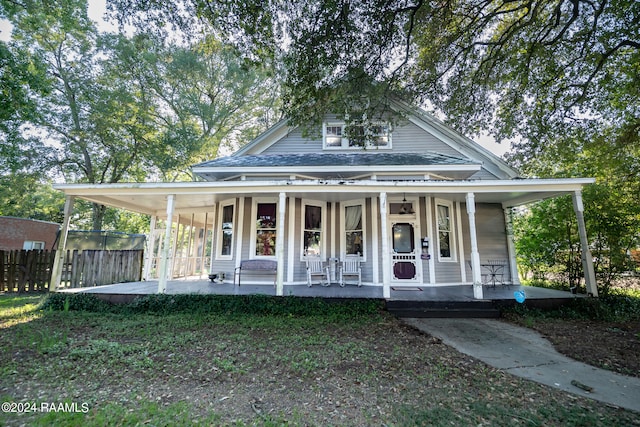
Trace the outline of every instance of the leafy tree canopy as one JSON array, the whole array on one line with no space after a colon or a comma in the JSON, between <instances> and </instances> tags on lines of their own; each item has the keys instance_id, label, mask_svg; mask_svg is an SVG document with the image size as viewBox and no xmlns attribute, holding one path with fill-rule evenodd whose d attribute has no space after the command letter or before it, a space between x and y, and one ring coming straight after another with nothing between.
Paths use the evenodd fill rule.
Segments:
<instances>
[{"instance_id":1,"label":"leafy tree canopy","mask_svg":"<svg viewBox=\"0 0 640 427\"><path fill-rule=\"evenodd\" d=\"M241 60L212 34L177 42L152 32L141 32L134 36L100 33L88 17L86 0L27 0L23 2L0 0L0 16L8 18L14 26L11 43L0 43L0 80L2 92L0 116L0 177L10 182L14 176L33 177L28 182L46 185L50 179L63 177L67 182L106 183L160 179L167 181L191 179L189 168L192 164L216 157L221 146L236 144L238 135L254 135L271 125L276 116L278 91L274 89L265 68ZM101 229L103 220L112 218L104 206L94 205L92 229ZM7 187L2 199L16 200L15 206L21 206L25 215L30 215L29 207L17 202L22 196L11 191L17 187Z\"/></svg>"},{"instance_id":2,"label":"leafy tree canopy","mask_svg":"<svg viewBox=\"0 0 640 427\"><path fill-rule=\"evenodd\" d=\"M227 37L249 59L271 60L283 72L286 114L300 124L319 117L321 111L372 113L382 108L376 102L380 93L394 93L409 101L427 101L440 110L461 130L472 134L489 128L498 139L523 137L533 144L543 143L543 135L584 124L585 119L617 124L636 140L639 126L638 97L640 69L640 4L632 0L608 0L498 1L472 0L425 2L419 0L365 1L323 0L247 2L243 1L187 0L180 4L149 0L116 0L110 5L122 22L169 23L183 28L196 17ZM358 107L347 104L356 100Z\"/></svg>"}]
</instances>

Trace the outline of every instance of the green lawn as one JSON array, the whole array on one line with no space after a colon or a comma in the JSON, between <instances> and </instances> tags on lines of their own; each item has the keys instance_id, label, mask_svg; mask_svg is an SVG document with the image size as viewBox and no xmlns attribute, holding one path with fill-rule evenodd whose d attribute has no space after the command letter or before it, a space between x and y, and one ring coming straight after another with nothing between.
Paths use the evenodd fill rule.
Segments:
<instances>
[{"instance_id":1,"label":"green lawn","mask_svg":"<svg viewBox=\"0 0 640 427\"><path fill-rule=\"evenodd\" d=\"M603 426L640 424L640 415L567 394L492 369L399 322L374 303L327 304L319 300L279 299L264 297L155 297L125 308L111 309L88 298L70 301L59 298L41 310L39 297L0 296L0 394L2 401L15 403L2 409L23 411L1 413L0 425L85 426L124 425L381 425L452 425Z\"/></svg>"}]
</instances>

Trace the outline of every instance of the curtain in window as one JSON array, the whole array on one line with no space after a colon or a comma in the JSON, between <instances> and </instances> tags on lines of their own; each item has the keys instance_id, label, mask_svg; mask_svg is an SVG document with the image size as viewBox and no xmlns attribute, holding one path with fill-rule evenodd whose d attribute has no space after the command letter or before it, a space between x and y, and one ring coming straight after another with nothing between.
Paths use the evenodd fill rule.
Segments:
<instances>
[{"instance_id":1,"label":"curtain in window","mask_svg":"<svg viewBox=\"0 0 640 427\"><path fill-rule=\"evenodd\" d=\"M359 205L355 206L347 206L345 210L345 230L357 230L361 229L362 209L363 208Z\"/></svg>"},{"instance_id":2,"label":"curtain in window","mask_svg":"<svg viewBox=\"0 0 640 427\"><path fill-rule=\"evenodd\" d=\"M451 258L451 243L450 238L451 234L450 223L450 210L448 206L438 205L437 208L438 223L439 235L439 245L440 257L445 258Z\"/></svg>"},{"instance_id":3,"label":"curtain in window","mask_svg":"<svg viewBox=\"0 0 640 427\"><path fill-rule=\"evenodd\" d=\"M363 255L362 238L362 208L360 204L355 206L348 206L345 208L346 252L347 255Z\"/></svg>"},{"instance_id":4,"label":"curtain in window","mask_svg":"<svg viewBox=\"0 0 640 427\"><path fill-rule=\"evenodd\" d=\"M303 247L305 255L310 255L317 256L321 255L321 247L322 241L321 226L322 208L318 206L305 205L305 209L304 242Z\"/></svg>"}]
</instances>

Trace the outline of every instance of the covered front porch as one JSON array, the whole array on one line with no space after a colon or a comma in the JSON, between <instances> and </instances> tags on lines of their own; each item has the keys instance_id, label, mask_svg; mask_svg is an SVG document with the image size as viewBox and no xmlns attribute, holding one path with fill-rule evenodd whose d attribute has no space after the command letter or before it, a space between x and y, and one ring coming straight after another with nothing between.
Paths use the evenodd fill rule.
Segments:
<instances>
[{"instance_id":1,"label":"covered front porch","mask_svg":"<svg viewBox=\"0 0 640 427\"><path fill-rule=\"evenodd\" d=\"M68 230L75 197L150 215L153 233L159 220L164 223L157 240L150 240L140 291L128 291L123 294L176 293L259 293L280 296L316 296L314 288L306 287L305 258L313 251L325 260L344 260L346 256L357 256L362 264L362 288L325 287L321 296L332 298L371 298L421 300L448 298L445 289L451 289L457 299L513 299L513 292L519 288L509 213L514 206L549 197L565 194L573 195L581 235L588 293L597 294L582 213L581 187L593 181L586 179L551 180L434 181L322 180L292 180L252 182L254 181L92 185L77 184L57 186L68 195L62 234ZM278 266L268 278L257 277L238 288L230 282L242 261L254 259L268 260ZM512 286L485 287L482 270L487 263L496 258L503 260L505 273L501 281ZM207 273L218 273L226 280L221 284L192 284L185 280L174 280L177 274L192 275L197 270L205 279ZM54 268L54 291L60 283L59 263ZM64 250L64 238L59 242Z\"/></svg>"}]
</instances>

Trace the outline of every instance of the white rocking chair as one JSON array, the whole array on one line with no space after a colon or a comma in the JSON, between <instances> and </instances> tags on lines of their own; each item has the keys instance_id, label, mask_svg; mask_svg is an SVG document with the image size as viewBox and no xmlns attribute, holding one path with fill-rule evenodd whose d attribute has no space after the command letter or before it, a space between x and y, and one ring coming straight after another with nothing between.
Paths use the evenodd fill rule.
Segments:
<instances>
[{"instance_id":1,"label":"white rocking chair","mask_svg":"<svg viewBox=\"0 0 640 427\"><path fill-rule=\"evenodd\" d=\"M346 284L345 280L345 276L350 277L357 277L357 281L356 283L358 287L362 286L361 277L361 272L360 257L345 257L341 264L339 282L341 287L344 287Z\"/></svg>"},{"instance_id":2,"label":"white rocking chair","mask_svg":"<svg viewBox=\"0 0 640 427\"><path fill-rule=\"evenodd\" d=\"M319 283L323 286L331 286L329 268L321 258L316 256L306 256L305 261L306 262L307 280L308 286L311 287L313 283L314 278L320 277Z\"/></svg>"}]
</instances>

